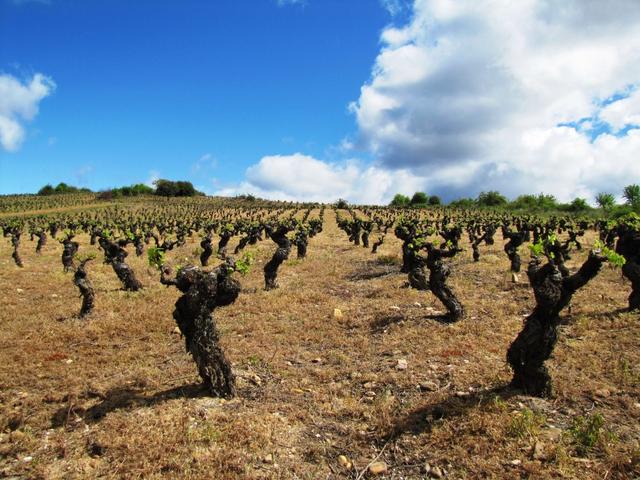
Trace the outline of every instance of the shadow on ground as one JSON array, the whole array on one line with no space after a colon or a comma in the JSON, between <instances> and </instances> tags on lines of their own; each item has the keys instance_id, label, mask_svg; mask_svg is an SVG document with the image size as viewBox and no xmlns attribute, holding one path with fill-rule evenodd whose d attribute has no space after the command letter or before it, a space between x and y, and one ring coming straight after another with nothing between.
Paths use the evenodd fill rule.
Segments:
<instances>
[{"instance_id":1,"label":"shadow on ground","mask_svg":"<svg viewBox=\"0 0 640 480\"><path fill-rule=\"evenodd\" d=\"M521 391L513 389L508 385L502 385L487 390L483 390L466 396L452 395L439 402L424 405L398 418L380 440L382 444L393 441L406 434L417 435L424 433L430 433L434 425L442 421L464 416L471 410L495 402L496 398L506 400L517 395L522 395Z\"/></svg>"},{"instance_id":2,"label":"shadow on ground","mask_svg":"<svg viewBox=\"0 0 640 480\"><path fill-rule=\"evenodd\" d=\"M200 382L187 385L180 386L157 392L152 395L147 395L140 389L128 386L124 387L115 387L100 397L102 400L97 404L87 409L70 402L65 406L57 410L52 417L51 422L52 429L68 425L80 418L86 423L97 423L109 413L118 410L152 406L175 398L196 398L205 397L210 395Z\"/></svg>"}]
</instances>

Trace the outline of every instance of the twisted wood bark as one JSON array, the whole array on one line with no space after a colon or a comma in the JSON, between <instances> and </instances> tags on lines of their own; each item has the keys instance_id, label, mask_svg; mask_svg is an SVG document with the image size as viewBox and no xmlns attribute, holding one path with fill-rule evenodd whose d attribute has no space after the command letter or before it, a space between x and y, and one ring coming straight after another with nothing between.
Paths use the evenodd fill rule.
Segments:
<instances>
[{"instance_id":1,"label":"twisted wood bark","mask_svg":"<svg viewBox=\"0 0 640 480\"><path fill-rule=\"evenodd\" d=\"M270 290L278 288L277 279L277 273L280 266L289 256L291 249L291 242L286 235L293 228L289 225L281 224L274 230L271 226L267 227L267 234L278 246L272 258L264 267L265 290Z\"/></svg>"},{"instance_id":2,"label":"twisted wood bark","mask_svg":"<svg viewBox=\"0 0 640 480\"><path fill-rule=\"evenodd\" d=\"M239 282L231 277L232 265L226 262L210 272L206 272L195 266L187 266L177 272L175 279L168 278L171 269L164 268L161 275L161 283L176 286L183 294L176 302L173 317L185 339L186 350L192 355L205 386L213 396L226 398L235 396L235 378L230 364L219 344L219 333L212 313L215 308L233 303L241 291Z\"/></svg>"},{"instance_id":3,"label":"twisted wood bark","mask_svg":"<svg viewBox=\"0 0 640 480\"><path fill-rule=\"evenodd\" d=\"M574 293L595 277L600 269L604 259L592 252L577 273L564 277L556 265L551 261L542 266L540 258L534 257L528 267L527 274L534 292L536 303L534 310L526 319L523 329L510 346L507 353L507 360L514 373L511 386L534 396L545 397L552 395L552 381L544 363L550 356L557 342L561 310L569 304Z\"/></svg>"},{"instance_id":4,"label":"twisted wood bark","mask_svg":"<svg viewBox=\"0 0 640 480\"><path fill-rule=\"evenodd\" d=\"M79 318L83 318L93 310L95 302L95 292L92 284L87 275L86 264L91 259L85 259L80 263L75 272L74 277L74 283L80 291L80 294L83 300L82 301L81 309L79 314Z\"/></svg>"}]
</instances>

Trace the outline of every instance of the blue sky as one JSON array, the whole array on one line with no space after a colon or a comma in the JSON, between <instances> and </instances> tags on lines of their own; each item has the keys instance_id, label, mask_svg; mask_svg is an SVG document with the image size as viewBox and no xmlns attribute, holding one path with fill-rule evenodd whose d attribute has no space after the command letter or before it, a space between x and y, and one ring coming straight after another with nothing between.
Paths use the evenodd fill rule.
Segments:
<instances>
[{"instance_id":1,"label":"blue sky","mask_svg":"<svg viewBox=\"0 0 640 480\"><path fill-rule=\"evenodd\" d=\"M341 197L357 203L385 204L397 193L424 191L447 200L495 189L511 198L524 193L555 195L562 202L581 196L591 202L600 191L619 195L625 185L640 183L640 6L639 0L594 1L430 0L0 0L0 193L33 192L46 183L64 182L99 189L162 178L190 180L206 193L222 195L249 193L266 198L331 202Z\"/></svg>"},{"instance_id":2,"label":"blue sky","mask_svg":"<svg viewBox=\"0 0 640 480\"><path fill-rule=\"evenodd\" d=\"M188 179L212 192L216 187L241 180L245 169L265 155L297 152L329 158L334 149L355 126L347 104L358 97L360 87L367 78L378 50L380 30L391 21L390 13L376 0L327 0L279 5L276 0L238 0L122 1L53 0L49 2L0 0L0 72L25 80L40 71L55 82L55 90L40 102L38 116L28 124L26 139L15 152L0 151L0 193L33 192L46 183L64 181L97 189L144 181L154 173L166 178Z\"/></svg>"}]
</instances>

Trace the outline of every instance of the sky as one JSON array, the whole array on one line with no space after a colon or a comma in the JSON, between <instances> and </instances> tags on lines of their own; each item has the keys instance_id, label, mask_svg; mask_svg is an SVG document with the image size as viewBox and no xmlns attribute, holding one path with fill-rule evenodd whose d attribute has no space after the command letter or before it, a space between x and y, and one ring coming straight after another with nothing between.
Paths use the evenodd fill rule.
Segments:
<instances>
[{"instance_id":1,"label":"sky","mask_svg":"<svg viewBox=\"0 0 640 480\"><path fill-rule=\"evenodd\" d=\"M427 192L444 198L475 197L480 191L497 190L511 198L523 193L551 193L564 202L579 196L591 201L598 192L621 193L623 186L640 182L640 4L637 0L413 0L135 0L0 0L0 194L34 192L47 183L64 182L97 190L159 179L188 180L207 194L230 195L249 193L265 198L332 202L340 197L356 203L385 204L397 193Z\"/></svg>"}]
</instances>

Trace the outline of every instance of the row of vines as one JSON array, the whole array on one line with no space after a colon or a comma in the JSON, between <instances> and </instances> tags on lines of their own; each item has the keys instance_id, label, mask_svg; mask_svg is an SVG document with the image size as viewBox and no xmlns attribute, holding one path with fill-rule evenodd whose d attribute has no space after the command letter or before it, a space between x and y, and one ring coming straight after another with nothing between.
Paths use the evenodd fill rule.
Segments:
<instances>
[{"instance_id":1,"label":"row of vines","mask_svg":"<svg viewBox=\"0 0 640 480\"><path fill-rule=\"evenodd\" d=\"M78 317L85 318L94 310L96 292L91 279L90 262L96 259L95 254L83 254L80 236L97 247L125 290L136 292L144 287L127 261L128 255L147 256L149 264L158 269L159 283L179 289L181 295L175 305L173 316L207 389L213 396L230 397L235 394L234 373L219 344L219 333L212 314L216 307L232 304L242 291L238 276L247 272L254 260L250 247L264 241L273 241L276 250L263 268L265 291L278 288L278 271L295 246L298 259L304 259L311 239L323 231L326 207L288 204L230 205L208 199L112 204L75 209L91 201L85 194L45 200L26 197L3 198L3 212L23 212L19 215L5 214L0 220L0 231L10 246L14 265L4 274L13 275L16 268L29 268L21 252L32 247L37 255L48 242L59 242L61 269L71 274L83 300ZM406 274L409 287L431 293L447 308L442 322L465 321L465 305L448 283L453 267L452 260L470 248L473 261L479 262L484 248L502 240L509 261L512 282L521 282L522 256L528 251L530 258L524 272L534 294L535 306L525 320L523 328L509 347L506 357L513 372L511 387L536 396L549 396L552 392L552 382L545 365L557 342L561 312L571 304L574 294L595 278L605 262L620 270L632 285L626 310L640 310L640 217L632 213L616 220L584 220L568 217L542 217L488 211L439 208L411 211L377 207L334 209L337 224L354 246L369 249L374 256L390 233L401 241L401 272ZM172 249L185 245L188 238L200 245L196 264L181 264L172 256ZM566 264L573 254L583 248L585 234L591 230L597 238L583 263L573 272ZM222 262L215 268L207 268L214 257ZM236 246L230 250L231 241L234 237Z\"/></svg>"}]
</instances>

